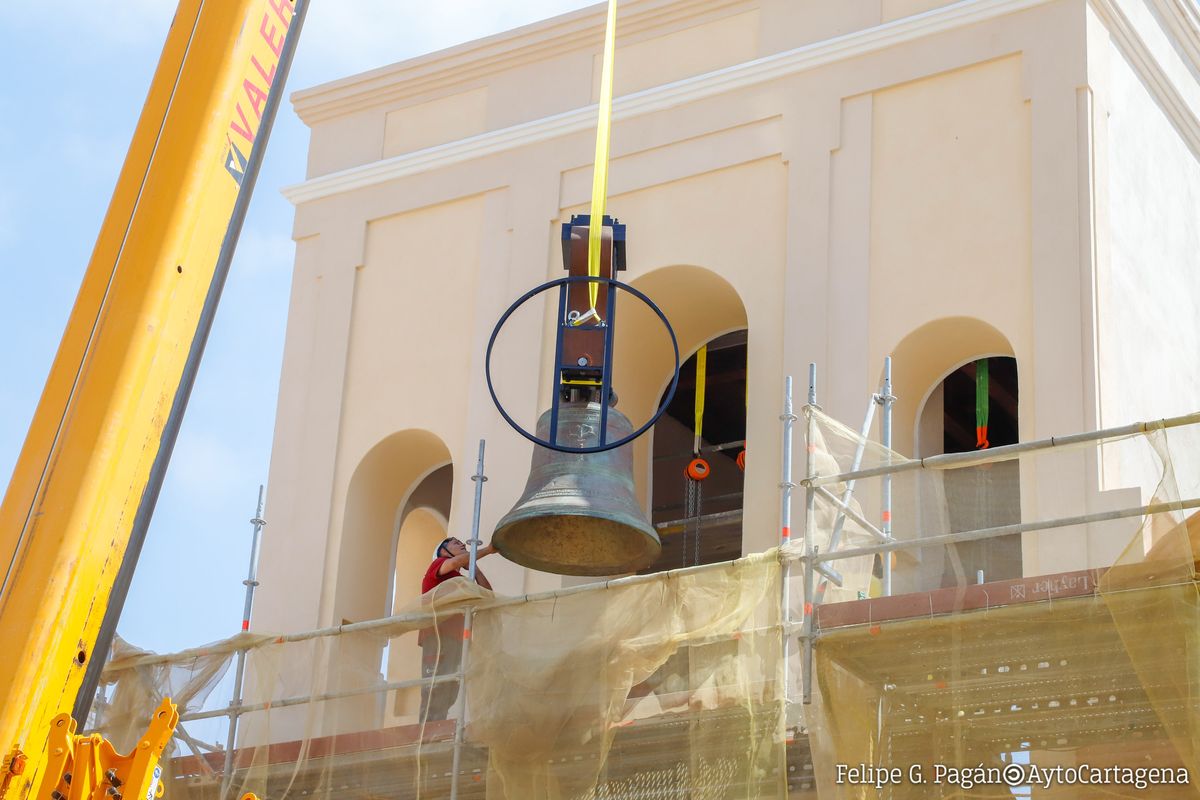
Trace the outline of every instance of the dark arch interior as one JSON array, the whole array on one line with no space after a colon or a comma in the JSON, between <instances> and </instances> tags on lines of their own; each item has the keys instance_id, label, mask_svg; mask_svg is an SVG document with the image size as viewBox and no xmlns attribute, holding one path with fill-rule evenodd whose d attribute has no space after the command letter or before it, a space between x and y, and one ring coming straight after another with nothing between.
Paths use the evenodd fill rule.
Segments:
<instances>
[{"instance_id":1,"label":"dark arch interior","mask_svg":"<svg viewBox=\"0 0 1200 800\"><path fill-rule=\"evenodd\" d=\"M978 361L973 361L959 368L946 377L943 383L943 453L951 453L976 450L976 376ZM1010 357L992 357L984 360L988 362L989 407L988 440L991 448L1018 442L1017 411L1018 394L1016 360Z\"/></svg>"},{"instance_id":2,"label":"dark arch interior","mask_svg":"<svg viewBox=\"0 0 1200 800\"><path fill-rule=\"evenodd\" d=\"M449 520L453 485L453 464L446 464L426 476L411 494L402 512L398 527L402 528L405 519L412 510L424 507L436 509L445 519Z\"/></svg>"},{"instance_id":3,"label":"dark arch interior","mask_svg":"<svg viewBox=\"0 0 1200 800\"><path fill-rule=\"evenodd\" d=\"M1021 519L1019 460L1004 462L944 472L943 483L950 530L960 531L1019 523ZM949 586L1022 577L1021 535L1015 534L994 539L959 544L947 548L941 567L941 586ZM979 361L973 361L952 372L942 383L943 453L972 452L977 449L976 420L977 399L976 378ZM988 373L988 401L987 440L990 448L1018 442L1018 388L1016 359L1009 357L986 358Z\"/></svg>"},{"instance_id":4,"label":"dark arch interior","mask_svg":"<svg viewBox=\"0 0 1200 800\"><path fill-rule=\"evenodd\" d=\"M746 421L747 330L722 335L708 342L701 448L703 457L711 467L709 477L690 488L684 471L693 457L696 378L696 355L681 365L679 385L675 397L653 429L652 520L664 546L658 560L643 572L650 572L732 559L741 556L742 540L743 472L736 462L745 445Z\"/></svg>"}]
</instances>

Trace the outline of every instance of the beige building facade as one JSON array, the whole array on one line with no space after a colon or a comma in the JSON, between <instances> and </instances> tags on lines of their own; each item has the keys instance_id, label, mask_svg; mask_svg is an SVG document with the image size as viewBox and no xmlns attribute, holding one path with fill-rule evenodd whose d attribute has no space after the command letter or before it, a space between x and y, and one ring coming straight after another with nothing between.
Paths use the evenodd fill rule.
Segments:
<instances>
[{"instance_id":1,"label":"beige building facade","mask_svg":"<svg viewBox=\"0 0 1200 800\"><path fill-rule=\"evenodd\" d=\"M895 359L895 449L908 455L942 452L943 381L978 358L1014 359L1016 433L1028 440L1192 411L1200 394L1200 224L1200 16L1189 0L634 0L620 4L609 209L629 230L627 281L654 299L672 322L685 359L708 341L745 329L745 466L741 552L765 550L779 542L780 421L785 375L795 376L797 406L803 403L809 362L818 364L820 404L853 426L879 384L884 357ZM483 539L524 488L531 448L497 414L484 382L484 350L496 320L520 294L562 273L559 225L589 208L604 12L599 6L297 93L293 105L312 132L307 181L285 191L295 206L296 261L276 427L256 628L289 631L386 616L413 599L433 546L448 531L465 538L472 517L472 475L479 439L488 441ZM1138 466L1115 456L1101 464L1080 454L1070 470L1019 476L1020 515L1040 519L1137 504L1148 494ZM530 430L550 399L551 315L539 302L514 316L497 345L497 388L510 412ZM615 380L623 411L637 422L653 412L671 375L670 356L656 321L633 304L621 308ZM1023 574L1034 575L1110 565L1134 529L1120 525L1025 537L1018 554ZM561 586L562 577L531 572L496 557L482 563L500 593L520 594ZM654 506L653 438L647 434L634 447L639 500Z\"/></svg>"}]
</instances>

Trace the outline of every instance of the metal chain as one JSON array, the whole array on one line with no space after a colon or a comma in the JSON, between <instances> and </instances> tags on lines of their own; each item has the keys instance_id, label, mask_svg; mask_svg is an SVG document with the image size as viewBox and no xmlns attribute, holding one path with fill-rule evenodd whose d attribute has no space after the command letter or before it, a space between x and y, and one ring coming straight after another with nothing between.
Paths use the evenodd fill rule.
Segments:
<instances>
[{"instance_id":1,"label":"metal chain","mask_svg":"<svg viewBox=\"0 0 1200 800\"><path fill-rule=\"evenodd\" d=\"M685 491L685 520L681 547L682 553L682 566L688 566L689 539L692 545L693 555L692 565L698 565L700 561L700 541L702 522L703 494L701 482L685 477L686 484Z\"/></svg>"},{"instance_id":2,"label":"metal chain","mask_svg":"<svg viewBox=\"0 0 1200 800\"><path fill-rule=\"evenodd\" d=\"M687 564L689 531L691 526L691 520L694 514L695 502L695 482L685 475L685 504L684 523L682 532L681 551L681 566L686 568Z\"/></svg>"}]
</instances>

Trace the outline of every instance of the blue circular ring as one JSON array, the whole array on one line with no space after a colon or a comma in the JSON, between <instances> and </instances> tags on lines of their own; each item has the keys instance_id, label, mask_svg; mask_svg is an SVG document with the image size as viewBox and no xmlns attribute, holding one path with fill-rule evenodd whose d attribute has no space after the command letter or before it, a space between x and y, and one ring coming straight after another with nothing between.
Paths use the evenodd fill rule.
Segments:
<instances>
[{"instance_id":1,"label":"blue circular ring","mask_svg":"<svg viewBox=\"0 0 1200 800\"><path fill-rule=\"evenodd\" d=\"M485 375L488 389L494 404L501 415L510 426L522 436L535 444L560 452L575 454L588 454L608 451L629 443L647 431L663 415L673 399L678 385L680 362L678 342L673 329L663 311L641 291L615 279L596 276L565 276L544 283L528 291L514 302L499 319L490 336L485 355ZM615 442L589 447L568 447L543 440L521 427L504 409L494 389L491 371L491 359L494 344L502 327L516 310L533 297L554 287L581 282L604 283L618 290L624 290L641 300L657 315L669 334L674 352L674 364L672 380L666 396L653 416L629 435Z\"/></svg>"}]
</instances>

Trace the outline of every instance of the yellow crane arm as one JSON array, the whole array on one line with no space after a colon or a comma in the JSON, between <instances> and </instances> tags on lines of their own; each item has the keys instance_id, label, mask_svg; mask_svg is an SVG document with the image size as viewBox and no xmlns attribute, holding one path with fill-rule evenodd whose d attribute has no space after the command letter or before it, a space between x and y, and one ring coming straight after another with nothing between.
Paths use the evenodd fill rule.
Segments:
<instances>
[{"instance_id":1,"label":"yellow crane arm","mask_svg":"<svg viewBox=\"0 0 1200 800\"><path fill-rule=\"evenodd\" d=\"M0 511L0 754L23 753L0 764L0 800L27 796L45 769L47 735L56 716L71 709L90 661L104 654L92 652L137 519L146 525L187 395L253 183L253 172L303 15L301 0L181 0L69 321Z\"/></svg>"}]
</instances>

